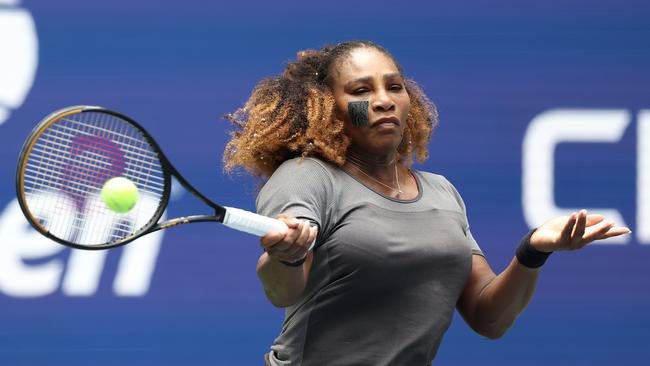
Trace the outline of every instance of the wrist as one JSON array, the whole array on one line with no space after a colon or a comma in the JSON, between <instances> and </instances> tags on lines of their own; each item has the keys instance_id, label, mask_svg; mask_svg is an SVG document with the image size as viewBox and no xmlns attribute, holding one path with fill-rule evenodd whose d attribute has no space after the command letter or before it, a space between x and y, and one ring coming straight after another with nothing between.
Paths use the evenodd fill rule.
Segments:
<instances>
[{"instance_id":1,"label":"wrist","mask_svg":"<svg viewBox=\"0 0 650 366\"><path fill-rule=\"evenodd\" d=\"M303 265L307 258L307 254L305 254L305 256L300 259L292 261L278 260L280 263L286 266L293 267L299 267Z\"/></svg>"},{"instance_id":2,"label":"wrist","mask_svg":"<svg viewBox=\"0 0 650 366\"><path fill-rule=\"evenodd\" d=\"M527 235L523 237L516 251L516 257L519 263L528 268L538 268L542 266L546 261L552 252L544 252L539 250L535 248L531 245L531 238L537 229L532 229Z\"/></svg>"}]
</instances>

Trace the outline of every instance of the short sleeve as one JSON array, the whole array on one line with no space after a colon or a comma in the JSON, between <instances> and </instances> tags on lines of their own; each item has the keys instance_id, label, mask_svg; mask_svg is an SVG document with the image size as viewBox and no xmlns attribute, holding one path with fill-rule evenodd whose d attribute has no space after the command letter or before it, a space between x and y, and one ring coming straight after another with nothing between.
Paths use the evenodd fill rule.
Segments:
<instances>
[{"instance_id":1,"label":"short sleeve","mask_svg":"<svg viewBox=\"0 0 650 366\"><path fill-rule=\"evenodd\" d=\"M281 213L286 213L298 218L307 219L319 227L319 239L329 224L329 211L334 203L333 182L331 175L325 168L320 161L311 158L294 159L284 162L274 173L262 188L257 197L256 204L257 212L265 216L274 217Z\"/></svg>"},{"instance_id":2,"label":"short sleeve","mask_svg":"<svg viewBox=\"0 0 650 366\"><path fill-rule=\"evenodd\" d=\"M454 197L461 209L463 214L465 227L464 228L465 233L467 237L471 242L472 246L472 253L478 255L485 256L484 255L478 244L474 238L471 232L467 216L466 206L460 194L451 182L450 183L445 177L444 180L448 185Z\"/></svg>"}]
</instances>

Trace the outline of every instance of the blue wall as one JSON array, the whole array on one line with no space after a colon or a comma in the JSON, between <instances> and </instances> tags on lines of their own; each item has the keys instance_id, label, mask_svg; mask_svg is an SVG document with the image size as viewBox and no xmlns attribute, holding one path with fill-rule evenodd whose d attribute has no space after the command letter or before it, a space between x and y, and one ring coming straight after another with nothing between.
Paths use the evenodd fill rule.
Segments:
<instances>
[{"instance_id":1,"label":"blue wall","mask_svg":"<svg viewBox=\"0 0 650 366\"><path fill-rule=\"evenodd\" d=\"M404 66L406 74L418 81L440 110L441 123L430 145L431 158L419 168L443 174L455 184L466 201L472 231L496 271L506 267L520 238L528 229L522 198L524 170L539 168L523 164L522 154L525 136L532 121L550 110L624 110L630 117L622 136L614 142L561 142L554 151L554 205L560 208L598 207L618 210L633 233L626 243L594 245L582 251L555 253L544 268L533 302L503 339L492 342L474 334L458 316L443 341L436 365L647 365L650 330L650 241L636 234L650 231L650 222L637 222L643 184L639 152L647 137L639 133L641 110L649 109L650 61L650 4L642 1L591 1L525 2L509 0L484 2L426 1L408 3L374 1L309 3L305 2L126 1L94 2L66 0L49 2L0 0L0 23L10 14L30 15L38 35L38 63L30 90L22 103L0 102L11 113L0 129L0 365L257 365L279 329L283 312L267 302L254 272L260 249L254 237L209 224L177 227L151 240L156 250L145 252L155 260L149 277L129 267L147 280L143 288L129 294L115 289L116 277L130 275L122 259L132 245L108 253L95 289L83 294L65 288L66 274L71 272L71 252L52 243L52 249L39 249L43 255L16 254L35 237L15 209L14 170L21 145L35 123L54 109L73 104L102 105L129 115L146 126L181 173L207 196L225 204L253 209L256 182L245 176L223 176L221 157L230 126L218 117L241 106L258 80L278 73L297 51L353 38L370 39L388 48ZM31 273L52 265L53 287L37 292L11 267ZM194 214L203 207L186 194L171 203L168 216ZM0 36L0 68L27 52ZM0 96L19 87L2 81L8 70L0 70Z\"/></svg>"}]
</instances>

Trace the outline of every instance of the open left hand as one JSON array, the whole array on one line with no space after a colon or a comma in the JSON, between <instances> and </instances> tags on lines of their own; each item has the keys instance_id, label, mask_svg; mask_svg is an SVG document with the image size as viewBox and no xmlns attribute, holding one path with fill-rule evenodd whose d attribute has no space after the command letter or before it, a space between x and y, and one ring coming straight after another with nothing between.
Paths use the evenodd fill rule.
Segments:
<instances>
[{"instance_id":1,"label":"open left hand","mask_svg":"<svg viewBox=\"0 0 650 366\"><path fill-rule=\"evenodd\" d=\"M568 216L557 217L546 222L533 233L530 243L536 249L543 252L548 252L579 249L593 241L631 233L630 229L626 227L617 227L615 222L604 222L604 216L596 214L588 214L586 210L581 211Z\"/></svg>"}]
</instances>

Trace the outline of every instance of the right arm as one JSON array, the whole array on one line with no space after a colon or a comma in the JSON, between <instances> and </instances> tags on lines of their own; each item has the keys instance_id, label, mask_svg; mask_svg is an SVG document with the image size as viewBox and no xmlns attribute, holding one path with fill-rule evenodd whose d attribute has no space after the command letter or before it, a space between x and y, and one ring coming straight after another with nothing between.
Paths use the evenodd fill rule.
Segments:
<instances>
[{"instance_id":1,"label":"right arm","mask_svg":"<svg viewBox=\"0 0 650 366\"><path fill-rule=\"evenodd\" d=\"M257 273L263 285L267 297L276 307L284 307L292 305L300 298L306 286L313 259L313 253L307 249L317 236L317 226L310 227L309 222L296 219L289 215L280 214L277 218L287 224L288 228L287 232L272 232L261 238L261 244L265 251L259 259L257 265ZM306 256L306 261L300 266L294 267L283 264L279 261L294 262Z\"/></svg>"}]
</instances>

